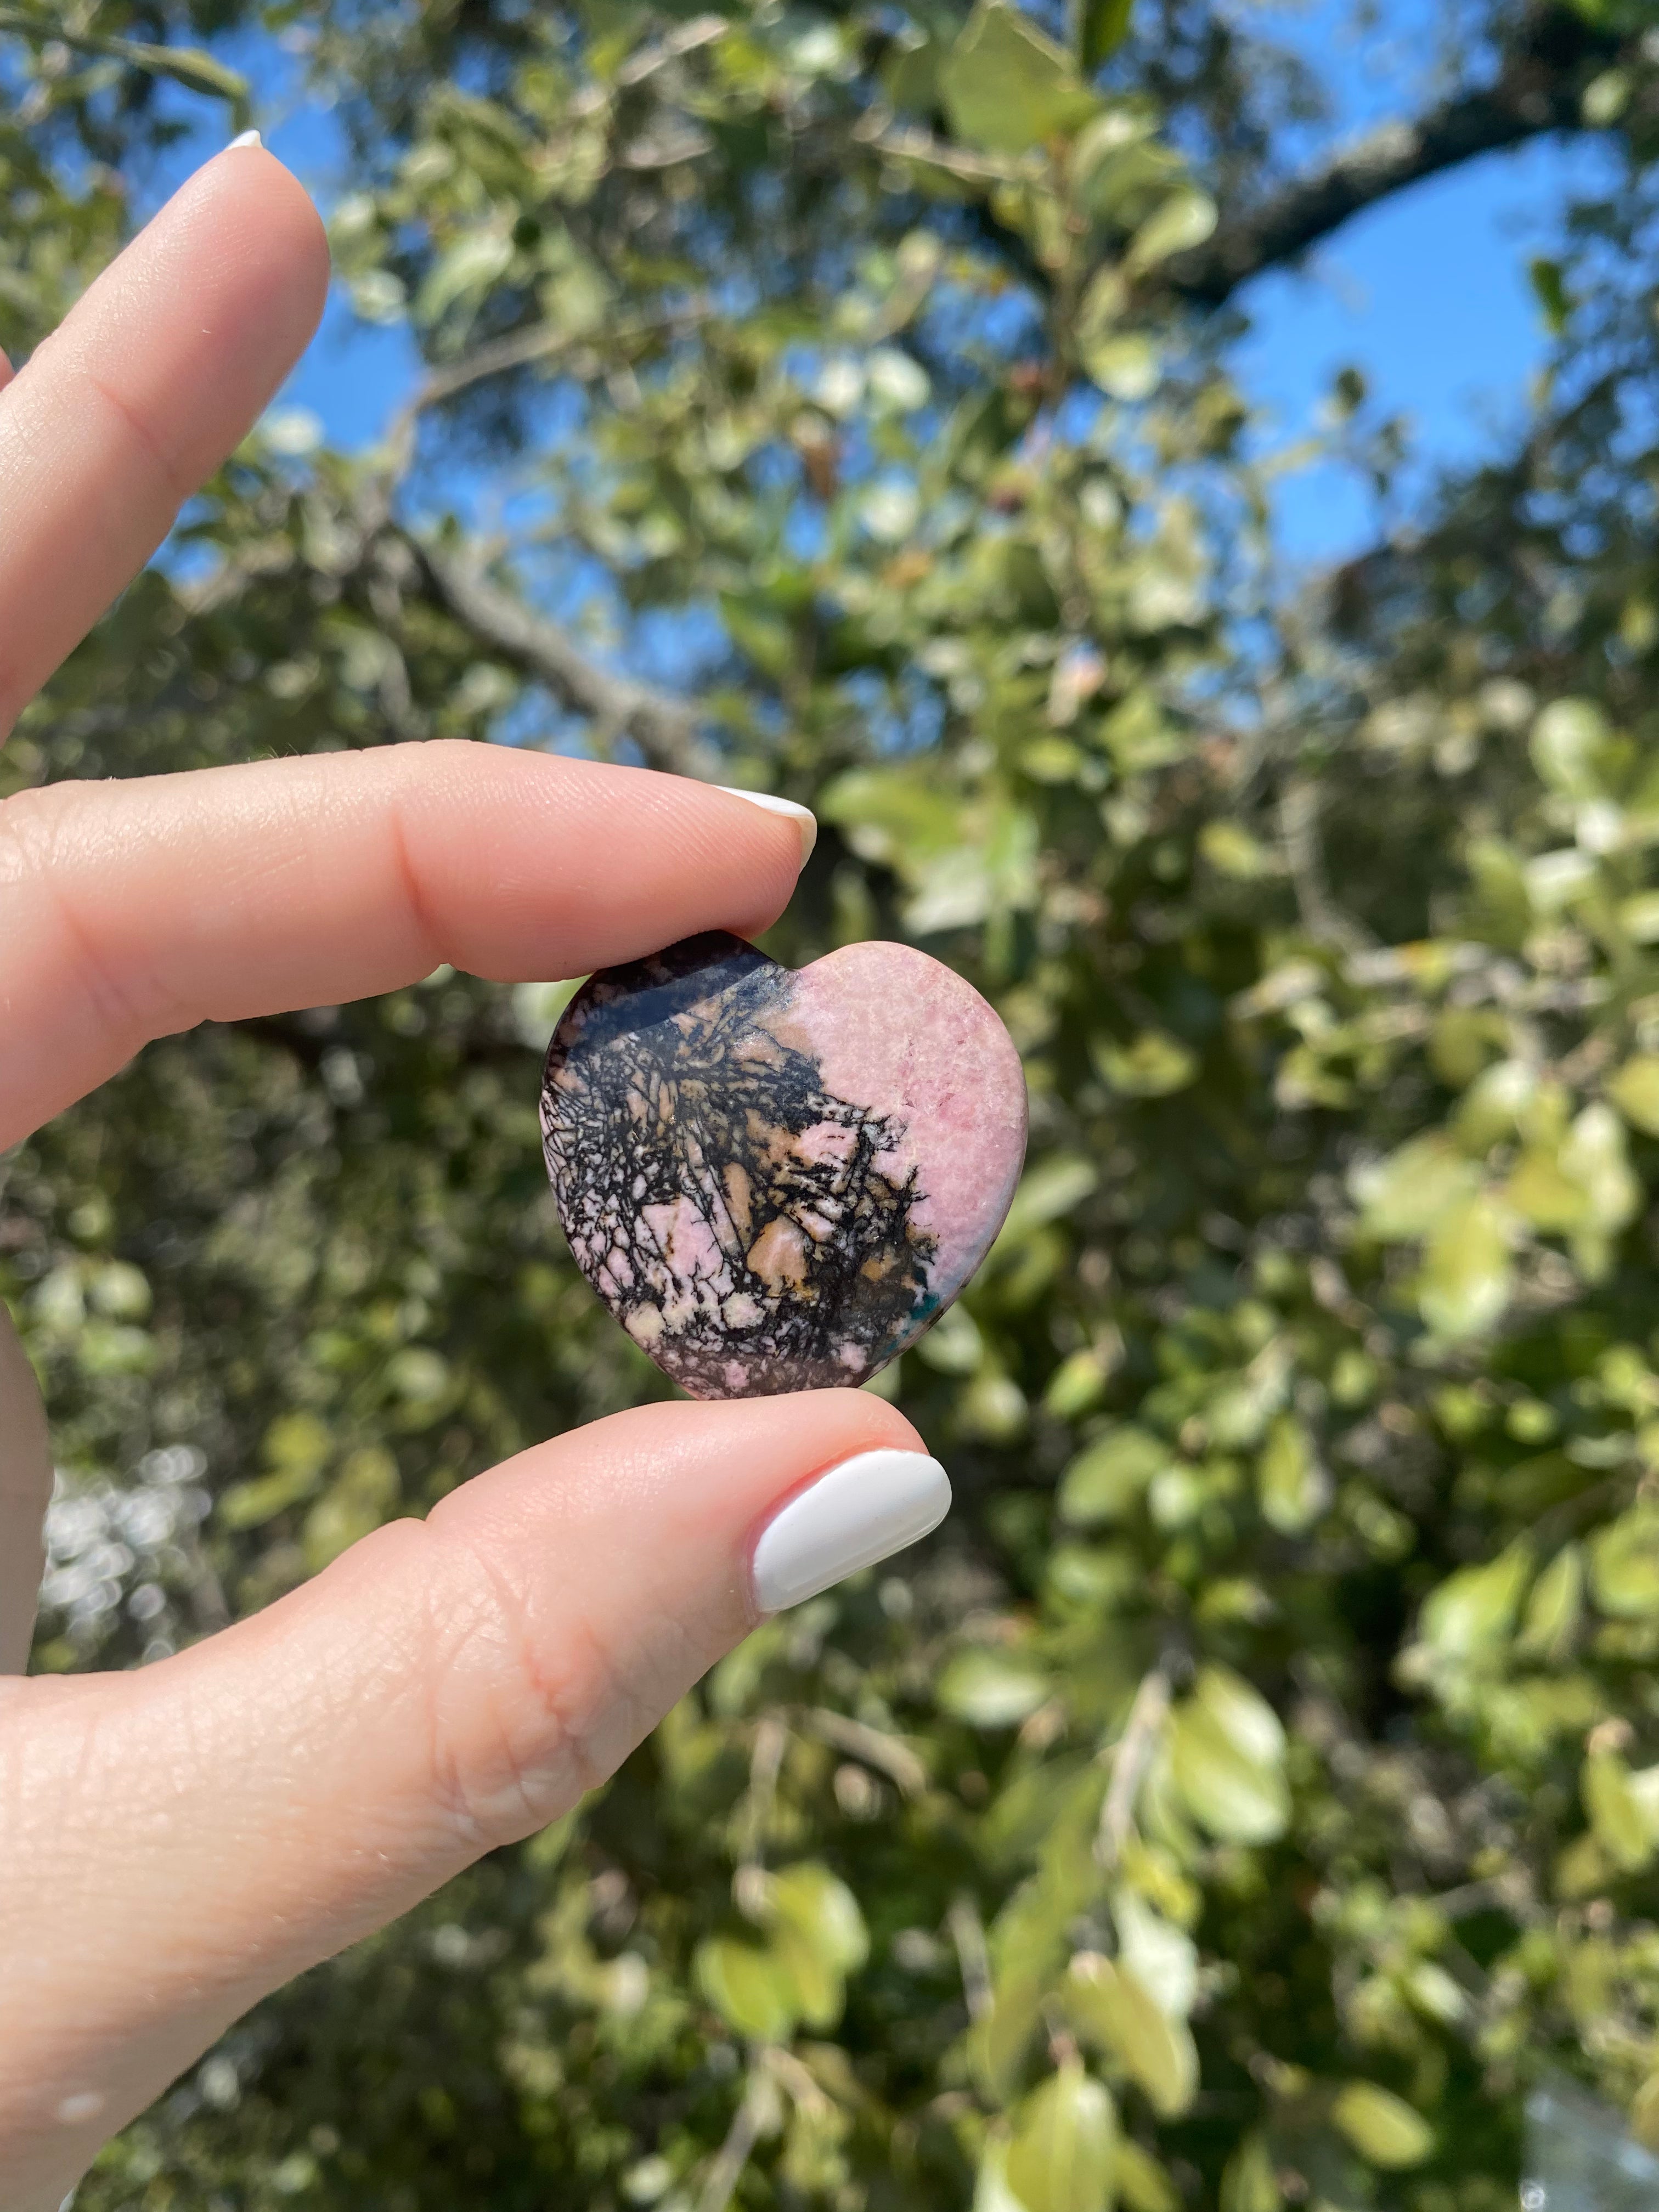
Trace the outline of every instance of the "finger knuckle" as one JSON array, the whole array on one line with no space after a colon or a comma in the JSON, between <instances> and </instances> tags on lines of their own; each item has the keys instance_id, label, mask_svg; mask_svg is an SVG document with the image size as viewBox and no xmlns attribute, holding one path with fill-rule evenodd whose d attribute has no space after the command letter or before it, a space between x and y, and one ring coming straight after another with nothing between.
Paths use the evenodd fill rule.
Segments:
<instances>
[{"instance_id":1,"label":"finger knuckle","mask_svg":"<svg viewBox=\"0 0 1659 2212\"><path fill-rule=\"evenodd\" d=\"M76 877L84 873L83 857L103 833L98 813L102 787L74 782L24 789L0 801L0 890L49 915L61 952L61 968L67 987L90 1011L100 1028L112 1036L136 1041L171 1023L176 1012L172 998L145 969L125 973L74 889Z\"/></svg>"},{"instance_id":2,"label":"finger knuckle","mask_svg":"<svg viewBox=\"0 0 1659 2212\"><path fill-rule=\"evenodd\" d=\"M0 884L9 888L27 884L46 871L58 843L64 811L63 787L34 787L21 790L0 800Z\"/></svg>"},{"instance_id":3,"label":"finger knuckle","mask_svg":"<svg viewBox=\"0 0 1659 2212\"><path fill-rule=\"evenodd\" d=\"M428 1716L428 1770L433 1800L464 1847L485 1851L547 1825L605 1778L654 1717L647 1686L634 1682L610 1639L580 1613L562 1619L554 1633L535 1619L509 1574L482 1547L468 1546L464 1590L436 1632L447 1649L447 1661L433 1672L434 1689Z\"/></svg>"}]
</instances>

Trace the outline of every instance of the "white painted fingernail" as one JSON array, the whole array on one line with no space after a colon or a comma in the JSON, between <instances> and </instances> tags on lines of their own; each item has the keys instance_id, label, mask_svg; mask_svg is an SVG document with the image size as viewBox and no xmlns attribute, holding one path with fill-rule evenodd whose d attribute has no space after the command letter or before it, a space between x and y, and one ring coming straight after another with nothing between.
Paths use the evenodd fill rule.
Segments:
<instances>
[{"instance_id":1,"label":"white painted fingernail","mask_svg":"<svg viewBox=\"0 0 1659 2212\"><path fill-rule=\"evenodd\" d=\"M227 151L245 148L262 148L263 143L261 134L258 129L250 129L235 137L229 143Z\"/></svg>"},{"instance_id":2,"label":"white painted fingernail","mask_svg":"<svg viewBox=\"0 0 1659 2212\"><path fill-rule=\"evenodd\" d=\"M766 810L793 819L799 829L803 847L802 865L814 850L817 834L817 824L814 814L805 806L778 796L732 787L716 787L724 793L741 799Z\"/></svg>"},{"instance_id":3,"label":"white painted fingernail","mask_svg":"<svg viewBox=\"0 0 1659 2212\"><path fill-rule=\"evenodd\" d=\"M952 1492L941 1463L918 1452L882 1448L860 1454L830 1469L787 1502L763 1532L755 1549L751 1569L755 1599L762 1613L773 1613L792 1607L915 1541L938 1526L950 1509Z\"/></svg>"}]
</instances>

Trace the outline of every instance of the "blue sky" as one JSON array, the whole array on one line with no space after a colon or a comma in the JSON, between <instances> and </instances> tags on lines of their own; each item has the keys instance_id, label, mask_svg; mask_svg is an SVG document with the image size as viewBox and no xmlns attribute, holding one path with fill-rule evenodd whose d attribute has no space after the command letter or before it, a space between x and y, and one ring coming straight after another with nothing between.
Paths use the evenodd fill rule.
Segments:
<instances>
[{"instance_id":1,"label":"blue sky","mask_svg":"<svg viewBox=\"0 0 1659 2212\"><path fill-rule=\"evenodd\" d=\"M1417 459L1409 481L1420 490L1438 467L1465 463L1512 441L1545 351L1545 336L1525 272L1529 252L1546 249L1565 193L1591 186L1608 172L1606 149L1582 139L1535 141L1515 152L1491 155L1401 193L1341 229L1297 272L1266 275L1238 298L1251 326L1231 358L1245 394L1263 410L1262 448L1292 446L1315 428L1334 373L1350 362L1364 369L1373 414L1406 416ZM1272 35L1292 39L1334 95L1329 137L1415 110L1429 94L1436 15L1419 0L1395 0L1382 25L1362 36L1342 32L1340 0L1315 0L1296 15L1272 10ZM350 447L373 439L415 374L415 355L405 332L358 325L338 300L283 399L315 412L331 441ZM1299 471L1280 483L1277 539L1289 562L1322 564L1373 542L1379 525L1367 489L1346 470L1324 465ZM256 82L268 141L328 204L337 188L338 141L330 117L293 100L291 69L268 47L235 57ZM179 167L210 149L194 137Z\"/></svg>"},{"instance_id":2,"label":"blue sky","mask_svg":"<svg viewBox=\"0 0 1659 2212\"><path fill-rule=\"evenodd\" d=\"M1269 410L1279 438L1287 442L1309 430L1336 370L1351 362L1364 368L1376 412L1407 415L1419 455L1418 483L1435 466L1467 462L1512 442L1525 410L1528 385L1544 360L1545 335L1526 273L1528 253L1547 247L1565 190L1593 186L1607 168L1606 151L1593 143L1540 140L1514 152L1487 156L1402 193L1344 228L1300 274L1267 274L1243 298L1254 327L1234 358L1243 388ZM1346 472L1325 466L1287 480L1279 502L1279 543L1291 559L1326 560L1365 545L1375 533L1368 493Z\"/></svg>"},{"instance_id":3,"label":"blue sky","mask_svg":"<svg viewBox=\"0 0 1659 2212\"><path fill-rule=\"evenodd\" d=\"M1392 197L1332 234L1298 271L1267 274L1238 297L1253 325L1232 360L1245 393L1266 410L1270 441L1289 446L1314 429L1335 372L1348 363L1361 368L1370 388L1370 415L1405 416L1416 459L1407 489L1419 497L1439 468L1461 466L1513 443L1547 348L1545 333L1526 271L1530 254L1548 250L1566 197L1594 188L1613 173L1607 145L1579 135L1539 140L1469 162ZM1238 0L1238 14L1301 57L1323 86L1332 110L1328 124L1310 132L1302 151L1310 161L1333 142L1425 110L1447 88L1440 73L1455 14L1442 0L1386 0L1370 24L1356 23L1352 0ZM1378 521L1367 489L1346 471L1319 466L1285 480L1278 503L1278 543L1292 562L1327 562L1375 542Z\"/></svg>"}]
</instances>

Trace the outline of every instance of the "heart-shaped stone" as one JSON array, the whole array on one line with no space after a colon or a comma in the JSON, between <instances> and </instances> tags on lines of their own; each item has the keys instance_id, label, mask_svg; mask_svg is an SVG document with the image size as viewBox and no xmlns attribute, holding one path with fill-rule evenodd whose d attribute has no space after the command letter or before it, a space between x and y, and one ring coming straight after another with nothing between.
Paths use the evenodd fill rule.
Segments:
<instances>
[{"instance_id":1,"label":"heart-shaped stone","mask_svg":"<svg viewBox=\"0 0 1659 2212\"><path fill-rule=\"evenodd\" d=\"M966 1285L1004 1219L1023 1164L1027 1122L1024 1078L1016 1048L994 1010L957 974L911 947L872 942L848 946L795 973L731 934L711 932L592 977L567 1009L547 1052L541 1106L544 1152L562 1221L580 1266L634 1340L695 1397L769 1395L866 1381L914 1340Z\"/></svg>"}]
</instances>

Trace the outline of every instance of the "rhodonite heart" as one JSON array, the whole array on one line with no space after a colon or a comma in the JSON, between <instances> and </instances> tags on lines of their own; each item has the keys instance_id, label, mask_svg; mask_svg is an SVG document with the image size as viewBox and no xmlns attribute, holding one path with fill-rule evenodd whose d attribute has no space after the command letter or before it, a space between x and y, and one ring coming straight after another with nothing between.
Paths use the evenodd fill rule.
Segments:
<instances>
[{"instance_id":1,"label":"rhodonite heart","mask_svg":"<svg viewBox=\"0 0 1659 2212\"><path fill-rule=\"evenodd\" d=\"M795 973L731 934L710 932L592 978L566 1011L547 1052L541 1106L544 1152L562 1221L580 1266L635 1343L695 1397L772 1395L862 1382L899 1353L951 1302L975 1272L1006 1215L1024 1161L1025 1090L1017 1050L993 1009L954 972L911 947L874 942L848 946Z\"/></svg>"}]
</instances>

